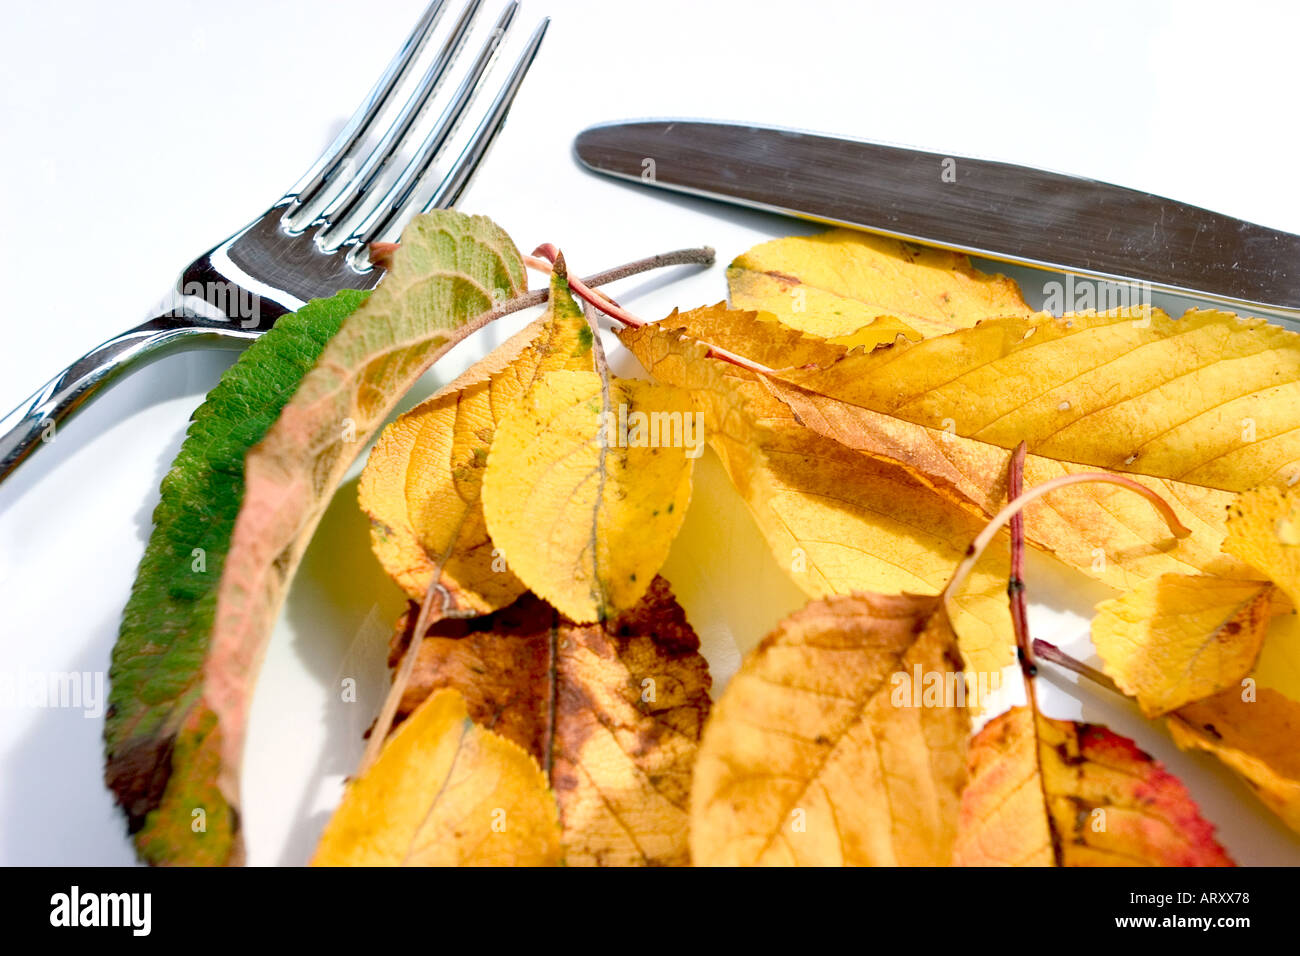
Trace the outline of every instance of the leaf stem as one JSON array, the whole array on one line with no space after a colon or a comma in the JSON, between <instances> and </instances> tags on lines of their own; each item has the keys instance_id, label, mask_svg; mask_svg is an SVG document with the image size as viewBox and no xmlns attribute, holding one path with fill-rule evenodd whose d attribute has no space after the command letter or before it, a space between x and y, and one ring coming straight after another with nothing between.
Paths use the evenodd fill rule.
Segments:
<instances>
[{"instance_id":1,"label":"leaf stem","mask_svg":"<svg viewBox=\"0 0 1300 956\"><path fill-rule=\"evenodd\" d=\"M1102 472L1080 472L1056 477L1016 496L993 517L970 545L965 556L941 594L945 602L958 591L989 544L1000 530L1029 503L1049 493L1074 484L1093 483L1114 484L1140 494L1149 500L1177 538L1187 537L1191 532L1181 522L1168 502L1156 492L1128 477Z\"/></svg>"},{"instance_id":2,"label":"leaf stem","mask_svg":"<svg viewBox=\"0 0 1300 956\"><path fill-rule=\"evenodd\" d=\"M589 288L589 281L569 277L569 287L573 293L602 312L629 327L641 327L649 323L629 312L607 295ZM774 370L728 350L701 341L708 349L706 357L711 357L762 375L772 375ZM688 263L712 264L714 251L710 246L697 249L681 250L653 258L665 260L662 265ZM544 243L535 249L533 255L524 257L525 265L548 274L558 252L552 243Z\"/></svg>"},{"instance_id":3,"label":"leaf stem","mask_svg":"<svg viewBox=\"0 0 1300 956\"><path fill-rule=\"evenodd\" d=\"M1024 577L1025 544L1024 523L1024 514L1022 509L1012 516L1009 523L1010 543L1010 572L1008 587L1011 614L1017 650L1017 657L1028 698L1037 710L1033 680L1037 673L1030 643ZM1028 446L1023 440L1012 453L1009 469L1007 497L1009 501L1020 497L1023 493L1024 465Z\"/></svg>"},{"instance_id":4,"label":"leaf stem","mask_svg":"<svg viewBox=\"0 0 1300 956\"><path fill-rule=\"evenodd\" d=\"M1069 655L1050 642L1036 639L1033 642L1033 650L1041 658L1088 679L1097 684L1122 696L1126 696L1110 677L1099 670Z\"/></svg>"}]
</instances>

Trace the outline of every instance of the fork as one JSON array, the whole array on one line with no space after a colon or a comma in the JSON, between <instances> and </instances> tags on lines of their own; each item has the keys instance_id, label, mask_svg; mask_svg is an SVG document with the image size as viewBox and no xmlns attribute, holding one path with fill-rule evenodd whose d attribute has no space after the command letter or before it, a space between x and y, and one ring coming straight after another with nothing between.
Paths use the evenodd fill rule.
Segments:
<instances>
[{"instance_id":1,"label":"fork","mask_svg":"<svg viewBox=\"0 0 1300 956\"><path fill-rule=\"evenodd\" d=\"M464 46L483 0L466 0L447 37L387 126L378 123L396 101L394 94L413 70L445 10L448 0L433 0L365 99L329 147L294 187L250 224L185 267L170 294L170 310L104 342L62 371L0 421L0 481L7 477L67 419L117 379L159 357L194 347L240 348L307 301L346 289L370 289L381 279L383 268L370 262L369 245L394 241L415 209L449 208L459 198L502 126L516 94L541 45L550 19L540 21L463 147L421 206L429 171L460 126L518 10L517 0L507 3L445 107L417 146L413 132ZM410 159L398 170L401 148L414 145Z\"/></svg>"}]
</instances>

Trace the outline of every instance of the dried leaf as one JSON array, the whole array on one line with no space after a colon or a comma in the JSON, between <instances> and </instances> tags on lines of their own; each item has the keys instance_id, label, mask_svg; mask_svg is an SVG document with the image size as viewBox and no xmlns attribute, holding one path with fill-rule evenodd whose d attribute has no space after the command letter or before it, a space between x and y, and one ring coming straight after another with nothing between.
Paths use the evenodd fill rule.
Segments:
<instances>
[{"instance_id":1,"label":"dried leaf","mask_svg":"<svg viewBox=\"0 0 1300 956\"><path fill-rule=\"evenodd\" d=\"M790 369L780 376L790 383L846 403L936 429L948 423L956 434L1009 449L1025 440L1035 455L1126 473L1138 474L1233 492L1300 471L1300 431L1293 426L1300 414L1300 334L1257 320L1215 311L1190 311L1177 321L1154 309L1120 310L1062 317L994 319L954 333L870 353L853 352L826 368Z\"/></svg>"},{"instance_id":2,"label":"dried leaf","mask_svg":"<svg viewBox=\"0 0 1300 956\"><path fill-rule=\"evenodd\" d=\"M690 396L680 390L637 380L612 380L605 395L601 377L594 372L554 371L500 422L483 478L482 501L489 535L523 583L575 622L598 621L637 603L664 562L689 503L691 466L703 443Z\"/></svg>"},{"instance_id":3,"label":"dried leaf","mask_svg":"<svg viewBox=\"0 0 1300 956\"><path fill-rule=\"evenodd\" d=\"M953 861L962 866L1229 866L1234 865L1214 838L1214 827L1201 817L1184 786L1130 740L1097 725L1050 719L1019 706L991 720L972 741L970 753L970 782L962 797L961 820Z\"/></svg>"},{"instance_id":4,"label":"dried leaf","mask_svg":"<svg viewBox=\"0 0 1300 956\"><path fill-rule=\"evenodd\" d=\"M1079 484L1064 488L1025 509L1027 539L1071 566L1115 589L1128 589L1161 574L1202 572L1234 577L1251 577L1248 567L1220 552L1229 493L1186 483L1137 475L1131 477L1159 493L1195 533L1172 542L1161 520L1140 500L1113 485ZM991 515L1005 499L1006 450L1000 446L954 434L952 418L939 430L863 408L770 378L765 385L807 428L861 453L897 463L979 515ZM1033 487L1066 474L1092 470L1087 466L1030 453L1025 462L1026 483Z\"/></svg>"},{"instance_id":5,"label":"dried leaf","mask_svg":"<svg viewBox=\"0 0 1300 956\"><path fill-rule=\"evenodd\" d=\"M1181 708L1168 717L1168 727L1179 748L1202 750L1213 754L1242 776L1261 800L1292 829L1300 833L1300 711L1300 704L1269 688L1259 688L1252 699L1244 700L1242 688L1235 687Z\"/></svg>"},{"instance_id":6,"label":"dried leaf","mask_svg":"<svg viewBox=\"0 0 1300 956\"><path fill-rule=\"evenodd\" d=\"M939 597L856 594L815 601L786 619L750 654L717 703L701 744L691 801L691 852L696 865L946 865L951 859L970 723L963 700L954 696L964 677L955 638ZM953 698L920 702L902 685L917 675L935 675Z\"/></svg>"},{"instance_id":7,"label":"dried leaf","mask_svg":"<svg viewBox=\"0 0 1300 956\"><path fill-rule=\"evenodd\" d=\"M753 373L708 358L696 338L739 352L754 333L752 315L717 306L670 316L662 322L622 332L621 339L657 379L692 390L704 413L709 440L766 538L776 560L808 595L818 597L862 591L879 593L940 592L985 520L975 507L965 508L951 494L892 462L859 454L802 426L786 406L772 397ZM1007 571L1005 550L990 549L953 605L953 621L969 671L986 674L998 671L1010 660L1009 619L1005 594ZM839 350L815 339L790 333L772 350L761 337L747 353L761 363L781 353L795 363Z\"/></svg>"},{"instance_id":8,"label":"dried leaf","mask_svg":"<svg viewBox=\"0 0 1300 956\"><path fill-rule=\"evenodd\" d=\"M637 606L602 624L575 625L532 594L484 619L439 621L421 643L399 713L406 714L438 688L454 687L466 696L471 717L532 753L545 770L560 807L567 863L574 865L687 865L687 801L700 731L709 710L709 674L697 638L663 578L656 578ZM412 612L403 622L393 656L403 653L415 620Z\"/></svg>"},{"instance_id":9,"label":"dried leaf","mask_svg":"<svg viewBox=\"0 0 1300 956\"><path fill-rule=\"evenodd\" d=\"M736 259L727 271L732 306L770 312L789 326L849 345L874 345L893 341L900 332L914 339L968 327L988 317L1032 314L1014 281L999 275L987 275L972 267L968 256L850 230L836 229L816 236L783 238L760 244Z\"/></svg>"},{"instance_id":10,"label":"dried leaf","mask_svg":"<svg viewBox=\"0 0 1300 956\"><path fill-rule=\"evenodd\" d=\"M1162 575L1117 598L1100 604L1092 624L1092 640L1104 664L1104 670L1125 693L1135 697L1147 717L1158 716L1236 685L1254 668L1273 613L1274 586L1266 582L1233 580L1206 576Z\"/></svg>"},{"instance_id":11,"label":"dried leaf","mask_svg":"<svg viewBox=\"0 0 1300 956\"><path fill-rule=\"evenodd\" d=\"M493 352L439 392L386 427L369 458L358 489L361 505L371 518L373 549L387 571L411 598L423 602L435 570L441 569L440 583L446 590L448 609L485 613L507 605L526 590L521 580L495 560L480 501L483 475L498 425L505 414L526 398L545 374L555 370L592 370L592 333L581 310L569 294L562 268L553 273L548 313Z\"/></svg>"},{"instance_id":12,"label":"dried leaf","mask_svg":"<svg viewBox=\"0 0 1300 956\"><path fill-rule=\"evenodd\" d=\"M556 805L535 759L514 743L476 724L469 716L464 698L454 690L443 690L430 697L386 743L378 759L364 775L349 784L341 804L324 831L312 865L329 866L447 866L558 865L562 860Z\"/></svg>"}]
</instances>

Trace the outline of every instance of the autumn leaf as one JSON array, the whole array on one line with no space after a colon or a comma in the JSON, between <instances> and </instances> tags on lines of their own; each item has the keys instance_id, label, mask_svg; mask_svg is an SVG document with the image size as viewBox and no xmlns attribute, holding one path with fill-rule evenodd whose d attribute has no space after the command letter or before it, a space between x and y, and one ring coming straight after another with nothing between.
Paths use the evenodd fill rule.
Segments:
<instances>
[{"instance_id":1,"label":"autumn leaf","mask_svg":"<svg viewBox=\"0 0 1300 956\"><path fill-rule=\"evenodd\" d=\"M111 751L106 776L142 825L136 841L146 859L158 863L238 863L244 854L238 829L239 769L251 689L274 619L306 544L343 475L372 432L424 370L463 335L490 316L498 300L512 298L525 287L522 261L507 236L488 220L443 210L413 219L383 281L359 309L343 319L308 371L260 440L244 457L243 495L220 576L211 623L200 617L176 656L177 668L156 672L155 685L140 690L145 702L164 701L150 714L148 736ZM215 822L204 833L191 827L195 808Z\"/></svg>"},{"instance_id":2,"label":"autumn leaf","mask_svg":"<svg viewBox=\"0 0 1300 956\"><path fill-rule=\"evenodd\" d=\"M717 703L701 744L691 803L691 852L696 865L948 865L955 833L969 727L964 698L913 703L911 690L900 696L900 674L908 684L916 673L946 675L950 692L962 681L962 662L940 596L863 594L816 600L786 619L750 654Z\"/></svg>"},{"instance_id":3,"label":"autumn leaf","mask_svg":"<svg viewBox=\"0 0 1300 956\"><path fill-rule=\"evenodd\" d=\"M1196 533L1171 543L1152 511L1113 486L1085 484L1064 488L1049 500L1032 503L1026 510L1027 539L1068 565L1117 590L1125 590L1165 573L1203 573L1234 577L1259 577L1220 550L1228 493L1186 483L1135 475L1131 476L1172 503L1183 523ZM952 433L952 418L943 429L934 429L849 404L770 378L764 384L807 428L857 452L902 466L961 506L979 515L990 515L1004 498L1005 448ZM1025 461L1026 482L1034 486L1068 474L1088 471L1090 467L1031 453Z\"/></svg>"},{"instance_id":4,"label":"autumn leaf","mask_svg":"<svg viewBox=\"0 0 1300 956\"><path fill-rule=\"evenodd\" d=\"M386 427L369 458L359 486L360 503L371 519L373 549L388 573L412 599L423 602L436 570L448 600L446 610L485 613L507 605L525 591L523 583L494 557L481 505L483 475L499 422L552 370L592 370L592 333L580 308L570 297L562 268L552 275L549 311L433 396Z\"/></svg>"},{"instance_id":5,"label":"autumn leaf","mask_svg":"<svg viewBox=\"0 0 1300 956\"><path fill-rule=\"evenodd\" d=\"M537 762L519 746L472 721L463 696L448 688L433 695L388 739L376 763L363 775L349 784L342 802L324 831L312 864L320 866L447 866L558 865L562 859L556 807Z\"/></svg>"},{"instance_id":6,"label":"autumn leaf","mask_svg":"<svg viewBox=\"0 0 1300 956\"><path fill-rule=\"evenodd\" d=\"M1213 754L1243 777L1259 798L1293 830L1300 833L1300 717L1300 704L1269 688L1257 688L1247 700L1241 687L1233 687L1205 699L1182 707L1168 717L1167 722L1171 735L1180 748L1205 751Z\"/></svg>"},{"instance_id":7,"label":"autumn leaf","mask_svg":"<svg viewBox=\"0 0 1300 956\"><path fill-rule=\"evenodd\" d=\"M638 380L606 379L594 372L554 371L500 421L483 478L482 503L489 534L511 568L528 587L576 623L602 620L637 603L664 561L685 514L690 495L691 466L703 443L690 396L680 390Z\"/></svg>"},{"instance_id":8,"label":"autumn leaf","mask_svg":"<svg viewBox=\"0 0 1300 956\"><path fill-rule=\"evenodd\" d=\"M566 862L573 865L687 865L687 801L700 731L709 709L709 674L698 640L665 580L657 577L635 607L601 624L576 625L530 593L489 617L436 622L422 641L398 713L404 716L439 688L454 688L465 695L472 718L522 748L538 760L558 800L563 826ZM402 656L416 616L411 611L400 625L392 659Z\"/></svg>"},{"instance_id":9,"label":"autumn leaf","mask_svg":"<svg viewBox=\"0 0 1300 956\"><path fill-rule=\"evenodd\" d=\"M1287 596L1295 606L1300 607L1300 489L1266 486L1245 491L1233 502L1229 513L1224 550L1240 558L1276 584Z\"/></svg>"},{"instance_id":10,"label":"autumn leaf","mask_svg":"<svg viewBox=\"0 0 1300 956\"><path fill-rule=\"evenodd\" d=\"M1300 335L1263 321L1215 311L1191 311L1175 321L1157 309L1119 310L1051 318L1003 318L915 343L900 341L887 350L851 353L825 368L789 369L780 373L782 380L841 402L935 429L950 428L957 435L1010 449L1024 440L1036 456L1235 493L1300 469L1300 431L1293 426L1300 413Z\"/></svg>"},{"instance_id":11,"label":"autumn leaf","mask_svg":"<svg viewBox=\"0 0 1300 956\"><path fill-rule=\"evenodd\" d=\"M185 842L184 862L199 864L222 861L236 821L211 777L198 774L172 785L171 797L162 801L171 767L211 763L215 758L211 718L194 710L203 657L208 647L218 584L244 489L242 465L244 454L261 439L341 323L365 301L367 293L347 290L329 299L317 300L282 318L238 357L194 414L184 444L163 481L151 535L123 615L110 669L110 697L105 726L106 782L123 809L140 857L151 863L170 859L177 843ZM192 808L204 807L207 830L194 834Z\"/></svg>"},{"instance_id":12,"label":"autumn leaf","mask_svg":"<svg viewBox=\"0 0 1300 956\"><path fill-rule=\"evenodd\" d=\"M1300 765L1296 760L1295 738L1300 726L1300 705L1280 690L1265 685L1267 667L1259 666L1253 674L1220 691L1169 711L1165 721L1176 744L1183 750L1199 750L1210 753L1243 778L1265 804L1294 829L1300 828ZM1117 693L1127 692L1104 673L1065 654L1049 643L1034 641L1036 653ZM1288 627L1270 632L1263 646L1268 647L1280 638L1289 643L1295 636ZM1295 615L1290 613L1280 620L1295 621Z\"/></svg>"},{"instance_id":13,"label":"autumn leaf","mask_svg":"<svg viewBox=\"0 0 1300 956\"><path fill-rule=\"evenodd\" d=\"M1097 725L1051 719L1018 706L990 721L972 740L969 759L970 781L962 797L954 863L965 866L1230 866L1234 864L1215 840L1213 826L1204 820L1182 784L1131 741Z\"/></svg>"},{"instance_id":14,"label":"autumn leaf","mask_svg":"<svg viewBox=\"0 0 1300 956\"><path fill-rule=\"evenodd\" d=\"M1147 717L1158 716L1236 685L1254 668L1274 610L1274 587L1267 582L1170 574L1148 581L1118 598L1100 604L1092 624L1092 640L1104 664L1104 670L1126 694L1135 697Z\"/></svg>"},{"instance_id":15,"label":"autumn leaf","mask_svg":"<svg viewBox=\"0 0 1300 956\"><path fill-rule=\"evenodd\" d=\"M939 592L985 520L977 508L964 508L951 494L890 461L862 455L801 425L786 405L775 399L753 373L709 358L699 339L736 351L748 348L751 357L764 364L783 356L795 363L843 353L836 347L767 322L756 335L753 314L716 306L670 316L662 322L620 332L622 340L656 379L691 390L704 413L708 438L767 541L776 560L811 598L862 591L878 593ZM1007 569L1005 552L986 554L950 611L969 670L983 674L998 671L1010 660L1009 623L1005 593Z\"/></svg>"},{"instance_id":16,"label":"autumn leaf","mask_svg":"<svg viewBox=\"0 0 1300 956\"><path fill-rule=\"evenodd\" d=\"M987 275L972 267L967 256L852 230L836 229L814 236L783 238L760 244L733 261L727 272L732 307L769 312L791 327L848 345L872 346L893 341L898 334L919 338L968 327L983 319L999 316L1028 316L1033 312L1024 302L1015 282L1003 276Z\"/></svg>"},{"instance_id":17,"label":"autumn leaf","mask_svg":"<svg viewBox=\"0 0 1300 956\"><path fill-rule=\"evenodd\" d=\"M1019 558L1023 544L1018 516L1026 503L1078 483L1103 481L1144 497L1174 535L1188 534L1164 499L1126 477L1096 472L1066 476L1022 492L1023 445L1009 459L1008 484L1016 496L976 533L938 596L855 594L815 601L787 619L748 656L714 710L701 745L692 798L692 854L697 863L839 863L944 865L953 857L960 804L970 832L1027 782L1004 771L992 775L972 816L964 810L962 756L967 751L967 695L971 690L948 611L1000 530L1011 523L1016 572L1010 580L1012 597L1023 595ZM1038 728L1027 715L1027 731L1009 752L1043 777L1043 786L1030 788L1039 795L1043 836L1049 836L1057 807L1050 797L1060 775L1049 774L1037 752L1040 734L1050 743L1058 722L1044 721ZM1030 824L1018 816L992 825L991 837L1019 852ZM1014 628L1031 703L1034 671L1022 615ZM1140 824L1124 837L1131 843L1146 839ZM1066 775L1080 762L1061 752ZM1029 862L1035 862L1038 844L1030 843ZM1045 841L1049 855L1059 840ZM976 847L987 834L975 832Z\"/></svg>"}]
</instances>

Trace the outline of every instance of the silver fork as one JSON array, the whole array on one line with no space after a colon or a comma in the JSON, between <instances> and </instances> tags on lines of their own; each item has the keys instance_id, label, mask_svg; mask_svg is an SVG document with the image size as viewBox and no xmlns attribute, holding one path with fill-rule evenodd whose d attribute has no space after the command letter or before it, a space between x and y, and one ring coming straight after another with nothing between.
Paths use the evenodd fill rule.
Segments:
<instances>
[{"instance_id":1,"label":"silver fork","mask_svg":"<svg viewBox=\"0 0 1300 956\"><path fill-rule=\"evenodd\" d=\"M483 0L468 0L410 94L385 128L378 123L402 82L411 72L447 6L447 0L433 0L381 77L328 149L290 191L243 229L188 265L178 277L171 297L176 307L104 342L60 373L0 421L0 482L14 471L57 427L111 383L152 360L176 351L203 346L239 348L271 327L277 319L313 298L328 296L344 288L367 289L377 284L384 270L368 261L370 243L394 241L414 211L429 171L461 124L518 9L516 0L507 3L444 109L404 166L393 175L402 147L414 145L412 132L463 47ZM463 148L420 209L449 208L459 198L501 127L517 92L541 45L549 20L541 20ZM364 141L377 134L377 142L367 151Z\"/></svg>"}]
</instances>

